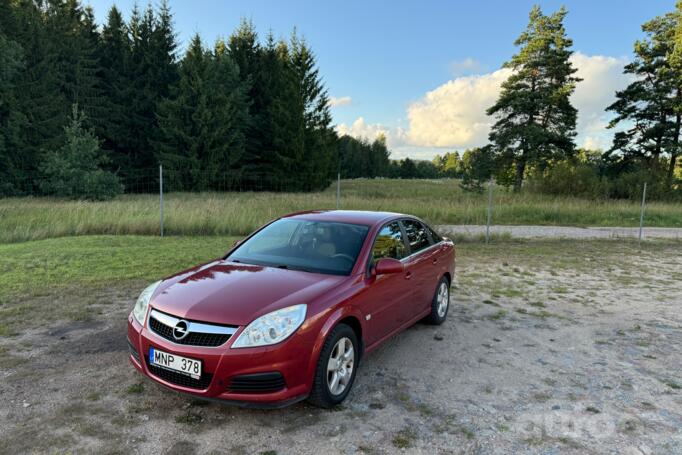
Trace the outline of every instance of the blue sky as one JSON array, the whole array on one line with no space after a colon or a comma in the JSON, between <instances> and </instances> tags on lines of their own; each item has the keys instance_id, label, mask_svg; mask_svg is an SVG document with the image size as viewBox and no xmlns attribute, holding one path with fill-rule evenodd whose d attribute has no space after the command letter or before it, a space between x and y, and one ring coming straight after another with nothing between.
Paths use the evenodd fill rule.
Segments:
<instances>
[{"instance_id":1,"label":"blue sky","mask_svg":"<svg viewBox=\"0 0 682 455\"><path fill-rule=\"evenodd\" d=\"M350 1L338 2L310 1L170 1L180 42L184 45L196 31L208 42L230 34L242 17L251 18L263 36L271 28L276 36L287 36L295 26L313 47L330 94L340 100L333 110L334 120L341 132L372 138L378 131L386 134L396 157L408 155L425 159L443 151L481 145L487 135L486 117L482 114L506 74L494 72L516 51L513 42L526 25L529 9L538 2L546 14L565 4L569 11L565 26L579 57L580 70L587 82L579 94L588 107L576 102L580 112L578 144L604 148L610 140L611 133L602 129L609 116L602 115L613 91L628 82L620 74L631 54L634 41L642 36L640 27L643 22L673 9L675 0L571 1L480 0L476 1ZM129 17L134 0L89 0L101 24L108 10L114 3ZM146 0L137 3L144 8Z\"/></svg>"}]
</instances>

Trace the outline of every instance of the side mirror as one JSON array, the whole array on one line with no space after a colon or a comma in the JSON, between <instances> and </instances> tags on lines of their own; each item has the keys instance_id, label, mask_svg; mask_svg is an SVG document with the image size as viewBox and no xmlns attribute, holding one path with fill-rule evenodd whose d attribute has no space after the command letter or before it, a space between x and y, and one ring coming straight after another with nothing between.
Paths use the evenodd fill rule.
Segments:
<instances>
[{"instance_id":1,"label":"side mirror","mask_svg":"<svg viewBox=\"0 0 682 455\"><path fill-rule=\"evenodd\" d=\"M378 260L375 266L375 275L391 274L400 273L404 271L404 265L399 260L392 258L385 258Z\"/></svg>"}]
</instances>

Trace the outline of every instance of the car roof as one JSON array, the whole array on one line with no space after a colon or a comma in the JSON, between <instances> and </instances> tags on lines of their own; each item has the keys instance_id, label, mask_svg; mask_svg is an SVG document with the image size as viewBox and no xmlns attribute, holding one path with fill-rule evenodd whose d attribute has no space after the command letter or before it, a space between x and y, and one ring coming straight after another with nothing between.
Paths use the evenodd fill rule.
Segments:
<instances>
[{"instance_id":1,"label":"car roof","mask_svg":"<svg viewBox=\"0 0 682 455\"><path fill-rule=\"evenodd\" d=\"M411 217L411 216L398 213L389 212L369 211L335 210L313 210L311 211L298 212L283 216L282 218L290 218L320 221L340 222L367 225L372 226L395 218L406 217Z\"/></svg>"}]
</instances>

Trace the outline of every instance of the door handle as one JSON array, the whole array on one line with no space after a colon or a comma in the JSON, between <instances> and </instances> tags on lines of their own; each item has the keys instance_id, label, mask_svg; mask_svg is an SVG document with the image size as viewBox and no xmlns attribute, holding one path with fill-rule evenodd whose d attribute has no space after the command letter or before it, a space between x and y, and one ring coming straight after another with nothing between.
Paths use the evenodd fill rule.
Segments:
<instances>
[{"instance_id":1,"label":"door handle","mask_svg":"<svg viewBox=\"0 0 682 455\"><path fill-rule=\"evenodd\" d=\"M408 271L407 273L406 271L405 278L406 279L410 279L412 275L412 273Z\"/></svg>"},{"instance_id":2,"label":"door handle","mask_svg":"<svg viewBox=\"0 0 682 455\"><path fill-rule=\"evenodd\" d=\"M438 259L436 258L435 257L432 261L433 264L437 264L438 263Z\"/></svg>"}]
</instances>

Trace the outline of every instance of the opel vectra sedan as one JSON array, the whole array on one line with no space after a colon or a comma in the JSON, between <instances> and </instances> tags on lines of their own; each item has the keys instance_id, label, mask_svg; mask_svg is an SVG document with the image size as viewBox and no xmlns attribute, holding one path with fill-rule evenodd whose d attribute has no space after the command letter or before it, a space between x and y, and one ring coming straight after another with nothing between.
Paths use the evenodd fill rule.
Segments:
<instances>
[{"instance_id":1,"label":"opel vectra sedan","mask_svg":"<svg viewBox=\"0 0 682 455\"><path fill-rule=\"evenodd\" d=\"M391 213L335 210L303 212L282 217L264 226L236 245L222 258L190 269L150 285L140 295L128 319L128 336L130 360L136 369L153 380L174 390L205 398L234 402L243 406L280 407L308 398L314 404L327 407L343 402L352 387L360 359L390 337L423 319L432 324L443 324L448 312L450 284L454 273L455 245L415 217Z\"/></svg>"}]
</instances>

